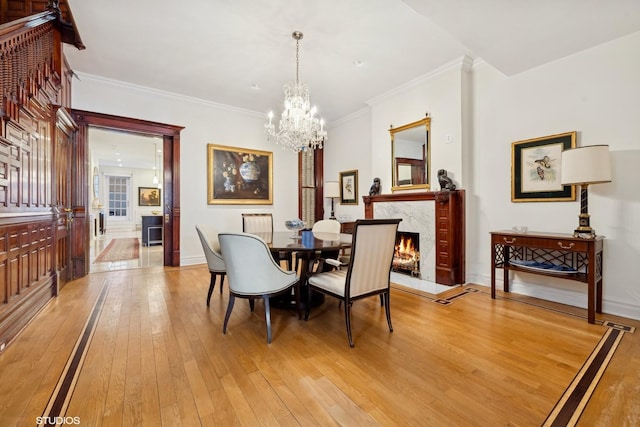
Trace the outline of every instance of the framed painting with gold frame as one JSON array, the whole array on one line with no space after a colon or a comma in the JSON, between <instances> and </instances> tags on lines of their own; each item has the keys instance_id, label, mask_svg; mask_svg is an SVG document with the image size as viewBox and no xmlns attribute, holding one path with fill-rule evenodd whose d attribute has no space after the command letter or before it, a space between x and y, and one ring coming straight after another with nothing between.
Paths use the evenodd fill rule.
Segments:
<instances>
[{"instance_id":1,"label":"framed painting with gold frame","mask_svg":"<svg viewBox=\"0 0 640 427\"><path fill-rule=\"evenodd\" d=\"M208 204L273 204L273 153L269 152L236 147L207 144L208 195L207 200Z\"/></svg>"},{"instance_id":2,"label":"framed painting with gold frame","mask_svg":"<svg viewBox=\"0 0 640 427\"><path fill-rule=\"evenodd\" d=\"M511 202L518 202L574 201L576 197L575 186L561 184L561 159L562 151L576 147L576 131L564 133L513 142L511 163L512 175Z\"/></svg>"},{"instance_id":3,"label":"framed painting with gold frame","mask_svg":"<svg viewBox=\"0 0 640 427\"><path fill-rule=\"evenodd\" d=\"M155 187L138 187L138 194L139 198L138 205L141 206L161 206L161 190Z\"/></svg>"}]
</instances>

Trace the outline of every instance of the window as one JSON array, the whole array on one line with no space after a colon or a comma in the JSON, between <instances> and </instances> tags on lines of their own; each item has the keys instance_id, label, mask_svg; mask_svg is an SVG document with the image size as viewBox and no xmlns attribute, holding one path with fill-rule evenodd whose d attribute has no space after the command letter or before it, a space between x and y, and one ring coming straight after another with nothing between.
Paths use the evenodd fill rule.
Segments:
<instances>
[{"instance_id":1,"label":"window","mask_svg":"<svg viewBox=\"0 0 640 427\"><path fill-rule=\"evenodd\" d=\"M130 178L122 176L109 176L108 195L108 205L109 217L122 218L128 218L129 194L129 184Z\"/></svg>"},{"instance_id":2,"label":"window","mask_svg":"<svg viewBox=\"0 0 640 427\"><path fill-rule=\"evenodd\" d=\"M299 217L310 227L316 222L315 199L316 192L315 181L315 149L308 152L303 152L300 156L300 197L301 197Z\"/></svg>"},{"instance_id":3,"label":"window","mask_svg":"<svg viewBox=\"0 0 640 427\"><path fill-rule=\"evenodd\" d=\"M323 149L314 149L316 150L303 151L298 154L299 158L298 169L299 178L298 185L299 207L299 216L306 224L310 226L318 220L324 218L324 198L318 184L323 182Z\"/></svg>"}]
</instances>

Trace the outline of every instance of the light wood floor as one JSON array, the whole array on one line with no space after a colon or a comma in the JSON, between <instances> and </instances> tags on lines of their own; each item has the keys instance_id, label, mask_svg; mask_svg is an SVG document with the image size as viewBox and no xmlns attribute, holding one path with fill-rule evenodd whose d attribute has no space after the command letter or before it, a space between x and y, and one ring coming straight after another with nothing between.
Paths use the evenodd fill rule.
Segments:
<instances>
[{"instance_id":1,"label":"light wood floor","mask_svg":"<svg viewBox=\"0 0 640 427\"><path fill-rule=\"evenodd\" d=\"M309 321L298 320L294 312L273 309L273 344L267 345L262 302L252 314L245 299L237 301L225 336L221 330L228 297L227 290L220 296L217 285L209 309L205 303L209 274L205 265L179 268L154 268L95 273L69 284L0 356L0 426L33 426L43 414L91 312L99 313L64 415L84 426L341 425L486 426L541 426L609 327L587 324L586 311L510 294L492 301L487 287L469 286L454 289L436 302L434 296L420 295L397 288L392 290L391 301L394 332L390 334L377 297L357 302L353 308L354 349L348 346L342 310L330 299L311 312ZM578 426L640 426L640 331L625 334L580 418ZM598 318L639 328L640 322L601 314ZM93 310L99 295L105 296L102 310Z\"/></svg>"}]
</instances>

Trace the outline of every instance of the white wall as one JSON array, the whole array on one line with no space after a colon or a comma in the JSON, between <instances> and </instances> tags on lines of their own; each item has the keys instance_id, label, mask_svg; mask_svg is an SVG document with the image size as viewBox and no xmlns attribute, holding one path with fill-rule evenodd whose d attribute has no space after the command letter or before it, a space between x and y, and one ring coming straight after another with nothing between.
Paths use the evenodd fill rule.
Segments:
<instances>
[{"instance_id":1,"label":"white wall","mask_svg":"<svg viewBox=\"0 0 640 427\"><path fill-rule=\"evenodd\" d=\"M339 200L335 201L335 214L338 219L348 217L353 219L364 218L364 206L362 200L363 194L367 196L374 177L378 176L379 171L372 169L370 160L372 156L371 137L371 113L367 110L358 113L328 128L328 141L325 145L324 154L324 181L338 181L340 172L358 170L358 205L340 205ZM325 217L329 218L330 210L330 201L325 199Z\"/></svg>"},{"instance_id":2,"label":"white wall","mask_svg":"<svg viewBox=\"0 0 640 427\"><path fill-rule=\"evenodd\" d=\"M389 126L398 127L424 118L428 112L431 117L431 134L430 138L431 156L430 185L432 190L438 190L437 169L446 169L450 178L460 187L463 182L461 134L462 136L462 99L461 78L468 66L467 58L447 65L438 70L399 89L380 96L370 101L371 108L372 168L382 178L382 193L390 193L392 176L391 149ZM447 143L447 135L451 135L451 143Z\"/></svg>"},{"instance_id":3,"label":"white wall","mask_svg":"<svg viewBox=\"0 0 640 427\"><path fill-rule=\"evenodd\" d=\"M181 163L180 168L181 190L181 265L185 265L205 262L204 255L195 231L195 223L214 223L220 231L242 231L241 212L273 212L275 230L285 231L284 220L297 217L297 154L281 150L279 146L268 143L263 130L266 116L238 109L162 92L94 76L81 74L80 79L73 82L73 107L78 109L148 120L186 127L181 133ZM274 190L273 205L207 205L207 147L208 143L269 151L273 152L273 186Z\"/></svg>"},{"instance_id":4,"label":"white wall","mask_svg":"<svg viewBox=\"0 0 640 427\"><path fill-rule=\"evenodd\" d=\"M511 142L569 131L577 131L577 145L610 144L613 183L589 186L589 210L592 226L599 235L605 235L603 311L640 319L640 289L638 282L640 251L640 144L638 136L640 131L640 78L640 32L582 52L511 77L504 76L488 64L482 63L473 68L473 128L471 150L464 155L473 159L470 168L471 179L466 183L468 228L467 241L467 280L489 285L490 276L489 231L510 228L515 225L526 225L531 230L571 233L578 223L579 202L512 203L510 199ZM514 291L548 298L586 308L585 284L565 280L556 280L528 274L518 274L515 278Z\"/></svg>"}]
</instances>

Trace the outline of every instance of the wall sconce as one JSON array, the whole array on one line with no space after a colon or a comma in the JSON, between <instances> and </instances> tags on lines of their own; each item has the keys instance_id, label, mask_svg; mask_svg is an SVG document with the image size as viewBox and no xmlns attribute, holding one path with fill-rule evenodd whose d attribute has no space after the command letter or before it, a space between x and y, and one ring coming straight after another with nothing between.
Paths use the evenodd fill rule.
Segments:
<instances>
[{"instance_id":1,"label":"wall sconce","mask_svg":"<svg viewBox=\"0 0 640 427\"><path fill-rule=\"evenodd\" d=\"M579 226L574 232L574 237L591 238L595 238L595 231L590 226L590 217L588 213L588 185L593 184L611 182L611 171L608 145L595 145L566 150L562 152L561 169L561 183L564 185L580 185L581 189L580 194L580 198L581 206L579 218Z\"/></svg>"},{"instance_id":2,"label":"wall sconce","mask_svg":"<svg viewBox=\"0 0 640 427\"><path fill-rule=\"evenodd\" d=\"M334 199L340 197L340 187L338 181L331 181L325 182L324 191L324 197L331 199L331 214L330 219L336 219L334 209Z\"/></svg>"}]
</instances>

